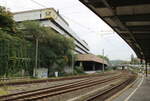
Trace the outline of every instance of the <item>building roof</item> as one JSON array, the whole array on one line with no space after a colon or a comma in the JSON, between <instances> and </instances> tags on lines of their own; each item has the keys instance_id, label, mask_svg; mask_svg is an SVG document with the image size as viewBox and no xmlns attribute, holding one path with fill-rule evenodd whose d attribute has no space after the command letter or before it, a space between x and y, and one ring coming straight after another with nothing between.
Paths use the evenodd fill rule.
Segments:
<instances>
[{"instance_id":1,"label":"building roof","mask_svg":"<svg viewBox=\"0 0 150 101\"><path fill-rule=\"evenodd\" d=\"M150 0L79 0L84 4L90 9L104 21L119 35L125 40L128 44L135 52L139 58L144 59L148 62L150 62L150 44L149 46L150 40Z\"/></svg>"},{"instance_id":2,"label":"building roof","mask_svg":"<svg viewBox=\"0 0 150 101\"><path fill-rule=\"evenodd\" d=\"M57 11L53 8L43 8L41 9L36 9L23 11L15 12L13 12L13 15L24 13L30 13L40 11L40 12L46 10L51 10L57 14L57 16L59 16L69 27L69 23L59 14L59 11Z\"/></svg>"},{"instance_id":3,"label":"building roof","mask_svg":"<svg viewBox=\"0 0 150 101\"><path fill-rule=\"evenodd\" d=\"M17 12L13 12L13 16L14 15L22 13L27 13L39 11L48 10L52 10L56 12L57 11L53 8L43 8L41 9L35 9L22 11Z\"/></svg>"},{"instance_id":4,"label":"building roof","mask_svg":"<svg viewBox=\"0 0 150 101\"><path fill-rule=\"evenodd\" d=\"M77 59L75 60L80 61L91 61L99 63L103 64L101 63L103 63L107 65L108 65L107 61L102 59L102 58L96 56L92 54L78 54L77 57Z\"/></svg>"}]
</instances>

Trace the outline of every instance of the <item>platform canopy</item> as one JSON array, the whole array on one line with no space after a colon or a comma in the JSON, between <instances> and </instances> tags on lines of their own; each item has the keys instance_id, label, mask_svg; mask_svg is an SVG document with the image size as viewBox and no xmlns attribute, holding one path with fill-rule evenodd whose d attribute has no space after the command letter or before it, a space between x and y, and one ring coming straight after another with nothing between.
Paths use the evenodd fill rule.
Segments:
<instances>
[{"instance_id":1,"label":"platform canopy","mask_svg":"<svg viewBox=\"0 0 150 101\"><path fill-rule=\"evenodd\" d=\"M99 57L92 54L77 54L76 62L77 61L89 61L96 62L102 64L108 65L108 62L105 60Z\"/></svg>"},{"instance_id":2,"label":"platform canopy","mask_svg":"<svg viewBox=\"0 0 150 101\"><path fill-rule=\"evenodd\" d=\"M103 20L116 32L122 37L135 52L139 58L144 59L148 62L150 62L150 0L79 0L90 9Z\"/></svg>"}]
</instances>

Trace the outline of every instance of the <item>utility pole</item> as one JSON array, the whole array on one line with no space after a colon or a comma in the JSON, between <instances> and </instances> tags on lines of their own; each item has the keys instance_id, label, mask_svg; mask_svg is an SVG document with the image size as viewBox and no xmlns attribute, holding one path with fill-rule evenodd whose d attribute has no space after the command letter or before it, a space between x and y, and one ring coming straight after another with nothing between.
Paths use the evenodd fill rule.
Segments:
<instances>
[{"instance_id":1,"label":"utility pole","mask_svg":"<svg viewBox=\"0 0 150 101\"><path fill-rule=\"evenodd\" d=\"M36 38L36 42L35 45L36 43L35 52L35 64L34 73L34 77L38 76L37 75L37 70L38 58L38 38Z\"/></svg>"},{"instance_id":2,"label":"utility pole","mask_svg":"<svg viewBox=\"0 0 150 101\"><path fill-rule=\"evenodd\" d=\"M103 65L102 69L104 73L104 49L102 50L103 60L103 64L101 65Z\"/></svg>"},{"instance_id":3,"label":"utility pole","mask_svg":"<svg viewBox=\"0 0 150 101\"><path fill-rule=\"evenodd\" d=\"M72 53L72 73L73 75L74 67L74 57Z\"/></svg>"},{"instance_id":4,"label":"utility pole","mask_svg":"<svg viewBox=\"0 0 150 101\"><path fill-rule=\"evenodd\" d=\"M142 65L143 63L142 59L140 59L140 63L141 67L140 65L141 69L142 74L143 73L142 69Z\"/></svg>"},{"instance_id":5,"label":"utility pole","mask_svg":"<svg viewBox=\"0 0 150 101\"><path fill-rule=\"evenodd\" d=\"M131 64L134 65L134 56L135 55L131 54Z\"/></svg>"}]
</instances>

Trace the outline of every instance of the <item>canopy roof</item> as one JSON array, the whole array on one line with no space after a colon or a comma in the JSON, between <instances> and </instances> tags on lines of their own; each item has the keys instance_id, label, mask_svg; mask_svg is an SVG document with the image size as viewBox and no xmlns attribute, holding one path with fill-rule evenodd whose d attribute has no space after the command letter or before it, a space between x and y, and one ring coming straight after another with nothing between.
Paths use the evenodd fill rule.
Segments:
<instances>
[{"instance_id":1,"label":"canopy roof","mask_svg":"<svg viewBox=\"0 0 150 101\"><path fill-rule=\"evenodd\" d=\"M150 62L150 21L150 0L79 0L90 9L103 20L116 32L122 37L135 52L139 58L144 59L148 62Z\"/></svg>"},{"instance_id":2,"label":"canopy roof","mask_svg":"<svg viewBox=\"0 0 150 101\"><path fill-rule=\"evenodd\" d=\"M77 57L77 59L75 60L80 61L91 61L99 63L108 65L107 61L102 59L102 58L96 56L92 54L78 54Z\"/></svg>"}]
</instances>

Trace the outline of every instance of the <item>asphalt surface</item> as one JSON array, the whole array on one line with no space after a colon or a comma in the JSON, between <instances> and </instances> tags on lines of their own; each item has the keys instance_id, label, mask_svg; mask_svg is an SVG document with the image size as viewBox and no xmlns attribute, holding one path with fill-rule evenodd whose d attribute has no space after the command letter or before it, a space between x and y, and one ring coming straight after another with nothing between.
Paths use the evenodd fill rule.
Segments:
<instances>
[{"instance_id":1,"label":"asphalt surface","mask_svg":"<svg viewBox=\"0 0 150 101\"><path fill-rule=\"evenodd\" d=\"M144 80L142 84L133 95L134 96L130 96L132 97L127 101L150 101L150 76L146 77L144 77Z\"/></svg>"},{"instance_id":2,"label":"asphalt surface","mask_svg":"<svg viewBox=\"0 0 150 101\"><path fill-rule=\"evenodd\" d=\"M141 75L141 77L140 75L136 81L135 81L134 85L130 87L130 88L126 90L120 95L114 99L112 100L115 101L150 101L150 75L147 77Z\"/></svg>"}]
</instances>

